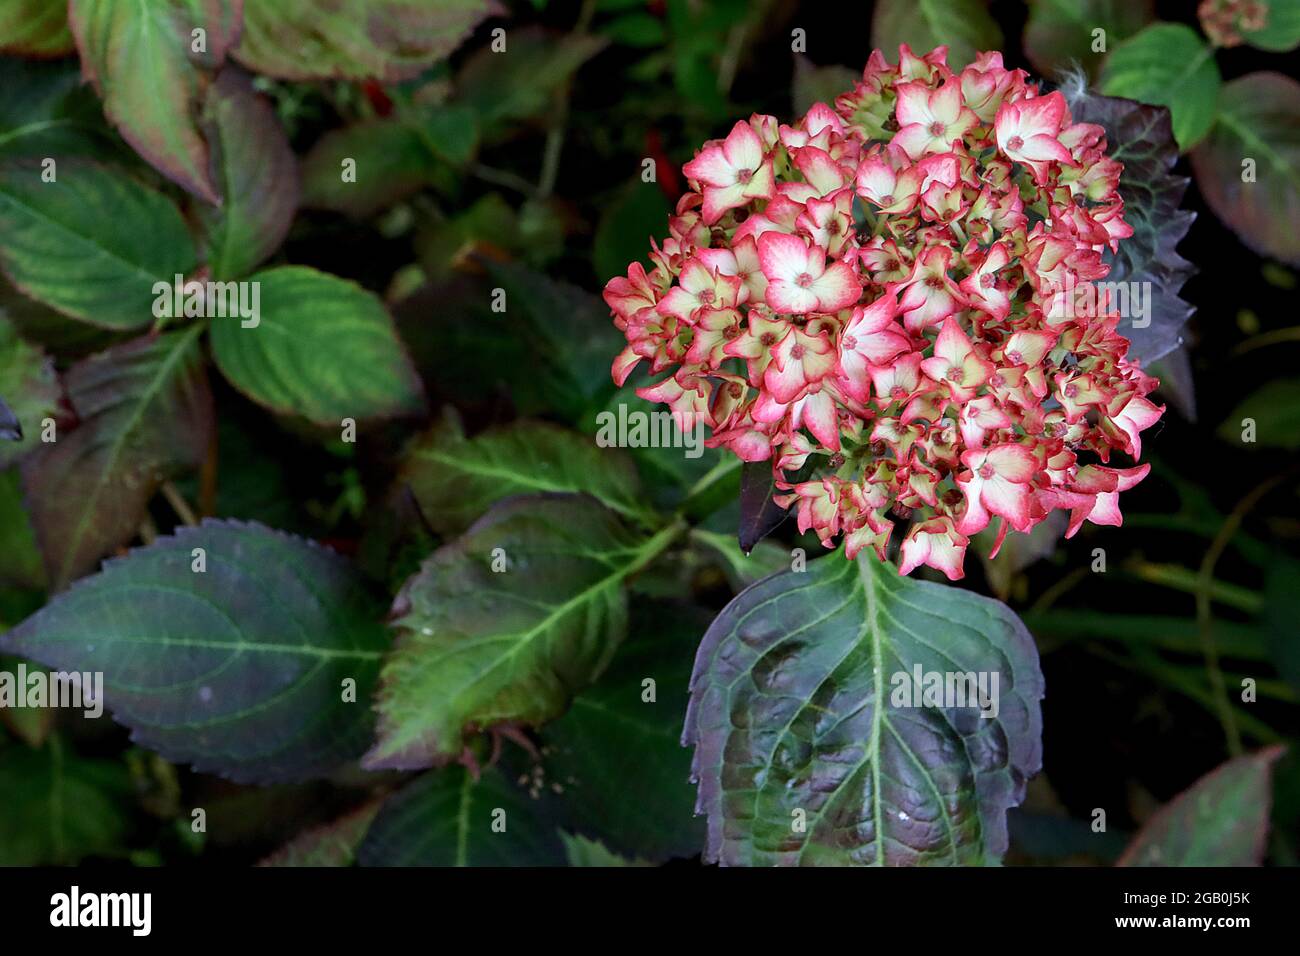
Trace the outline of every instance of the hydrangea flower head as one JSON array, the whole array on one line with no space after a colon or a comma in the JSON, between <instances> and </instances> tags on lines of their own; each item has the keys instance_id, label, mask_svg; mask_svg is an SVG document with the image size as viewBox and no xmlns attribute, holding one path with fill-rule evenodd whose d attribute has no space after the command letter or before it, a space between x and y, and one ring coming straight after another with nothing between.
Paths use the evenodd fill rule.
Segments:
<instances>
[{"instance_id":1,"label":"hydrangea flower head","mask_svg":"<svg viewBox=\"0 0 1300 956\"><path fill-rule=\"evenodd\" d=\"M842 537L850 559L867 546L884 558L892 536L900 534L900 572L926 565L958 580L972 535L993 527L995 554L1008 532L1027 533L1057 508L1069 513L1067 538L1085 522L1120 524L1118 495L1145 477L1150 465L1116 466L1111 455L1141 456L1141 433L1165 411L1147 398L1158 383L1128 356L1116 315L1094 284L1109 272L1101 256L1132 234L1117 190L1121 165L1107 156L1103 129L1074 121L1060 92L1044 93L1020 70L1005 70L999 53L984 53L958 74L947 66L944 46L918 58L905 44L896 67L875 50L859 82L831 105L817 103L793 128L763 114L737 123L724 139L707 143L683 169L692 189L680 199L648 272L638 262L606 285L605 298L629 344L612 365L618 385L643 361L658 381L637 394L670 406L679 424L702 422L712 430L709 446L728 448L746 462L770 461L785 505L830 548ZM811 462L814 478L793 483L786 476Z\"/></svg>"}]
</instances>

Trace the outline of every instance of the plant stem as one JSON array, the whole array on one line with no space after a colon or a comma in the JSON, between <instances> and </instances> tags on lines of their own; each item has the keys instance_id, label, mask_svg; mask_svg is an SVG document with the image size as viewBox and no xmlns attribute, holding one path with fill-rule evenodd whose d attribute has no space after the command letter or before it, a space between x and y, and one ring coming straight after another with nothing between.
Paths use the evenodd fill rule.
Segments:
<instances>
[{"instance_id":1,"label":"plant stem","mask_svg":"<svg viewBox=\"0 0 1300 956\"><path fill-rule=\"evenodd\" d=\"M1164 564L1135 560L1126 564L1125 569L1141 580L1191 594L1196 594L1201 584L1200 574L1176 564ZM1256 615L1263 607L1263 596L1259 593L1243 587L1220 581L1211 580L1208 585L1211 598L1222 604Z\"/></svg>"},{"instance_id":2,"label":"plant stem","mask_svg":"<svg viewBox=\"0 0 1300 956\"><path fill-rule=\"evenodd\" d=\"M1223 523L1201 562L1196 590L1196 615L1200 631L1202 647L1213 693L1230 755L1237 756L1242 753L1242 744L1221 668L1214 638L1211 608L1211 595L1215 566L1246 515L1265 495L1284 480L1294 468L1259 484L1239 502Z\"/></svg>"},{"instance_id":3,"label":"plant stem","mask_svg":"<svg viewBox=\"0 0 1300 956\"><path fill-rule=\"evenodd\" d=\"M168 481L162 484L161 491L176 514L187 526L196 526L199 522L195 513L183 496L172 482Z\"/></svg>"}]
</instances>

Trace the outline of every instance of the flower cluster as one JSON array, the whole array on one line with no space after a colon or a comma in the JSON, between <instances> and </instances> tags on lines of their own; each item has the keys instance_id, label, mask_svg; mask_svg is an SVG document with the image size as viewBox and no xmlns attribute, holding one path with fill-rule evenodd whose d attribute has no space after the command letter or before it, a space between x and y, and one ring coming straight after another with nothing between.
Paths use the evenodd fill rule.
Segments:
<instances>
[{"instance_id":1,"label":"flower cluster","mask_svg":"<svg viewBox=\"0 0 1300 956\"><path fill-rule=\"evenodd\" d=\"M1118 493L1140 481L1150 467L1109 467L1112 451L1139 458L1142 432L1164 412L1146 397L1158 384L1125 356L1129 344L1093 283L1108 274L1101 254L1131 234L1117 190L1121 165L1107 156L1103 129L1073 121L1061 92L1044 95L1022 70L1005 70L999 53L985 53L958 74L947 67L945 46L919 58L904 44L896 67L875 50L855 88L830 105L817 104L793 127L762 114L737 123L725 139L707 143L683 169L691 185L669 222L669 238L652 246L650 271L637 262L603 292L628 343L611 370L620 386L642 360L664 379L638 390L641 397L670 405L679 423L701 421L712 429L711 446L726 446L746 462L771 461L786 506L797 506L800 530L814 529L828 548L842 534L850 557L868 545L883 557L896 522L912 522L901 545L901 572L926 564L959 579L970 536L995 523L995 554L1009 528L1026 533L1055 509L1069 511L1068 537L1084 522L1119 524ZM1073 308L1080 292L1098 307Z\"/></svg>"}]
</instances>

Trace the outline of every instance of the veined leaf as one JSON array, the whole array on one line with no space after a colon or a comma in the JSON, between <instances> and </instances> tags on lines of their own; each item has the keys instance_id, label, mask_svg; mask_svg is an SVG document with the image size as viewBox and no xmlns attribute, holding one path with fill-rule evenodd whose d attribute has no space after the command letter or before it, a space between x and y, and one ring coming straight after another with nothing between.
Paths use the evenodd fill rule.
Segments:
<instances>
[{"instance_id":1,"label":"veined leaf","mask_svg":"<svg viewBox=\"0 0 1300 956\"><path fill-rule=\"evenodd\" d=\"M1118 191L1124 202L1124 220L1135 230L1133 236L1120 241L1118 253L1104 252L1104 259L1111 266L1104 282L1150 283L1147 314L1138 318L1131 303L1122 316L1118 328L1131 342L1129 354L1147 365L1172 353L1182 340L1182 330L1195 309L1178 295L1183 285L1195 272L1194 266L1177 252L1177 245L1186 235L1197 214L1179 208L1190 179L1170 172L1179 157L1167 108L1087 92L1076 79L1063 85L1074 121L1100 125L1105 129L1109 156L1124 164Z\"/></svg>"},{"instance_id":2,"label":"veined leaf","mask_svg":"<svg viewBox=\"0 0 1300 956\"><path fill-rule=\"evenodd\" d=\"M290 227L297 205L299 188L297 162L282 127L270 103L255 92L247 75L233 67L226 67L209 90L205 114L212 151L213 180L225 200L220 208L202 211L207 226L208 264L214 280L241 278L278 249Z\"/></svg>"},{"instance_id":3,"label":"veined leaf","mask_svg":"<svg viewBox=\"0 0 1300 956\"><path fill-rule=\"evenodd\" d=\"M696 746L692 769L699 782L698 811L708 815L706 858L732 865L980 864L997 860L1007 848L1006 810L1021 801L1027 779L1040 768L1042 679L1033 640L1015 615L1001 603L955 588L903 577L867 552L854 563L835 555L812 563L806 572L777 574L743 591L717 618L700 644L683 742ZM922 692L936 677L956 696L931 698Z\"/></svg>"},{"instance_id":4,"label":"veined leaf","mask_svg":"<svg viewBox=\"0 0 1300 956\"><path fill-rule=\"evenodd\" d=\"M1095 30L1104 30L1105 43L1112 45L1132 35L1154 18L1154 0L1030 0L1030 11L1024 34L1024 46L1027 57L1039 74L1049 78L1057 76L1075 64L1081 64L1094 77L1105 54L1094 50Z\"/></svg>"},{"instance_id":5,"label":"veined leaf","mask_svg":"<svg viewBox=\"0 0 1300 956\"><path fill-rule=\"evenodd\" d=\"M600 681L576 696L568 713L544 729L545 778L563 788L565 802L573 806L571 827L582 834L597 837L617 851L657 862L698 854L704 842L704 823L692 816L694 793L690 783L690 754L679 743L682 715L686 709L690 675L695 649L709 622L708 615L699 609L666 602L654 607L648 603L633 614L633 631Z\"/></svg>"},{"instance_id":6,"label":"veined leaf","mask_svg":"<svg viewBox=\"0 0 1300 956\"><path fill-rule=\"evenodd\" d=\"M412 78L453 52L493 8L487 0L298 0L255 1L245 7L243 32L234 57L256 72L286 80L341 79L361 80L371 78L389 82Z\"/></svg>"},{"instance_id":7,"label":"veined leaf","mask_svg":"<svg viewBox=\"0 0 1300 956\"><path fill-rule=\"evenodd\" d=\"M82 86L80 74L74 62L65 60L49 61L0 57L0 158L44 158L93 154L107 146L110 132L102 120L101 110L92 92Z\"/></svg>"},{"instance_id":8,"label":"veined leaf","mask_svg":"<svg viewBox=\"0 0 1300 956\"><path fill-rule=\"evenodd\" d=\"M68 27L68 7L65 0L0 0L0 53L47 57L61 56L74 50L74 42Z\"/></svg>"},{"instance_id":9,"label":"veined leaf","mask_svg":"<svg viewBox=\"0 0 1300 956\"><path fill-rule=\"evenodd\" d=\"M487 768L476 781L467 770L458 766L425 774L386 801L357 853L361 866L427 866L450 867L491 866L563 866L567 855L559 833L541 810L541 806L509 783L498 768Z\"/></svg>"},{"instance_id":10,"label":"veined leaf","mask_svg":"<svg viewBox=\"0 0 1300 956\"><path fill-rule=\"evenodd\" d=\"M1262 29L1256 30L1241 29L1241 33L1246 43L1258 49L1276 52L1285 52L1293 49L1300 45L1300 5L1291 0L1258 0L1266 9Z\"/></svg>"},{"instance_id":11,"label":"veined leaf","mask_svg":"<svg viewBox=\"0 0 1300 956\"><path fill-rule=\"evenodd\" d=\"M536 406L553 408L575 421L603 394L614 390L608 376L609 358L626 344L608 317L608 309L601 299L568 283L559 282L516 264L487 262L492 280L507 293L507 313L493 315L523 341L533 362L531 382L512 382L526 397L518 400L532 408Z\"/></svg>"},{"instance_id":12,"label":"veined leaf","mask_svg":"<svg viewBox=\"0 0 1300 956\"><path fill-rule=\"evenodd\" d=\"M1191 28L1183 24L1157 22L1148 26L1115 48L1106 60L1101 79L1101 91L1105 94L1168 107L1171 111L1173 131L1180 148L1185 151L1196 145L1214 125L1219 92L1222 82L1213 49Z\"/></svg>"},{"instance_id":13,"label":"veined leaf","mask_svg":"<svg viewBox=\"0 0 1300 956\"><path fill-rule=\"evenodd\" d=\"M1205 776L1156 813L1137 834L1118 862L1118 866L1260 866L1266 847L1271 802L1273 765L1286 750L1276 745L1250 755L1232 759Z\"/></svg>"},{"instance_id":14,"label":"veined leaf","mask_svg":"<svg viewBox=\"0 0 1300 956\"><path fill-rule=\"evenodd\" d=\"M1275 257L1292 265L1300 265L1300 235L1294 225L1300 218L1300 82L1277 72L1257 72L1229 82L1223 88L1217 120L1207 139L1190 154L1197 184L1211 209L1250 248L1261 255Z\"/></svg>"},{"instance_id":15,"label":"veined leaf","mask_svg":"<svg viewBox=\"0 0 1300 956\"><path fill-rule=\"evenodd\" d=\"M380 808L380 800L366 803L349 813L324 825L310 829L300 834L257 864L264 867L345 867L355 864L357 850Z\"/></svg>"},{"instance_id":16,"label":"veined leaf","mask_svg":"<svg viewBox=\"0 0 1300 956\"><path fill-rule=\"evenodd\" d=\"M907 43L918 57L941 43L949 46L947 62L956 71L973 61L978 52L1002 49L1002 35L1000 29L989 13L984 0L878 0L873 17L871 32L871 45L883 51L891 63L897 59L899 44Z\"/></svg>"},{"instance_id":17,"label":"veined leaf","mask_svg":"<svg viewBox=\"0 0 1300 956\"><path fill-rule=\"evenodd\" d=\"M90 856L115 856L124 854L129 818L127 809L131 796L131 783L125 767L114 761L84 759L68 752L56 736L41 751L18 745L0 750L0 790L5 796L5 812L0 815L0 866L29 866L73 865Z\"/></svg>"},{"instance_id":18,"label":"veined leaf","mask_svg":"<svg viewBox=\"0 0 1300 956\"><path fill-rule=\"evenodd\" d=\"M198 342L201 326L155 337L145 337L111 348L73 366L64 377L70 402L79 419L74 427L58 433L56 442L42 443L22 462L24 484L32 518L46 561L51 584L56 589L93 567L101 556L130 540L138 530L148 502L164 480L179 469L201 463L214 425L212 403Z\"/></svg>"},{"instance_id":19,"label":"veined leaf","mask_svg":"<svg viewBox=\"0 0 1300 956\"><path fill-rule=\"evenodd\" d=\"M15 424L21 427L21 433L11 436L6 429L2 436L8 440L0 441L0 469L17 460L38 444L42 420L48 417L54 417L62 391L50 359L38 348L22 340L8 320L0 316L0 403L13 417Z\"/></svg>"},{"instance_id":20,"label":"veined leaf","mask_svg":"<svg viewBox=\"0 0 1300 956\"><path fill-rule=\"evenodd\" d=\"M441 534L456 534L466 529L497 501L515 494L562 493L587 493L627 519L640 520L646 516L646 507L638 500L639 484L633 462L616 448L599 448L591 439L564 428L540 422L521 421L466 438L457 423L445 422L417 440L409 452L398 480L408 484L430 526Z\"/></svg>"},{"instance_id":21,"label":"veined leaf","mask_svg":"<svg viewBox=\"0 0 1300 956\"><path fill-rule=\"evenodd\" d=\"M378 741L364 762L370 768L417 769L459 754L469 731L504 723L540 724L563 713L573 695L594 680L607 666L627 630L627 608L623 580L653 558L675 536L674 528L646 540L630 532L612 513L587 496L516 497L499 503L458 540L437 550L405 584L393 605L400 636L384 668L377 706L380 717Z\"/></svg>"},{"instance_id":22,"label":"veined leaf","mask_svg":"<svg viewBox=\"0 0 1300 956\"><path fill-rule=\"evenodd\" d=\"M0 164L0 267L21 292L65 314L110 329L132 329L152 323L156 282L172 283L176 274L188 274L196 260L193 243L177 208L169 199L120 173L80 160L59 160L55 182L44 182L41 164L19 160Z\"/></svg>"},{"instance_id":23,"label":"veined leaf","mask_svg":"<svg viewBox=\"0 0 1300 956\"><path fill-rule=\"evenodd\" d=\"M165 175L206 202L219 203L221 196L211 174L208 146L196 124L210 78L203 68L218 68L238 35L243 0L70 0L68 12L86 80L92 82L103 98L106 115L138 153Z\"/></svg>"},{"instance_id":24,"label":"veined leaf","mask_svg":"<svg viewBox=\"0 0 1300 956\"><path fill-rule=\"evenodd\" d=\"M349 280L304 267L285 265L258 273L247 280L260 290L260 314L258 325L245 327L237 316L214 321L211 332L213 355L217 365L234 386L254 401L279 413L296 415L322 425L338 425L345 418L364 420L419 412L423 407L423 388L381 300Z\"/></svg>"},{"instance_id":25,"label":"veined leaf","mask_svg":"<svg viewBox=\"0 0 1300 956\"><path fill-rule=\"evenodd\" d=\"M329 132L316 143L303 161L304 205L339 211L358 218L368 216L430 185L440 185L453 168L467 164L477 147L477 127L474 111L458 106L415 107L404 114L369 120ZM350 160L355 164L355 178L344 179L344 164Z\"/></svg>"},{"instance_id":26,"label":"veined leaf","mask_svg":"<svg viewBox=\"0 0 1300 956\"><path fill-rule=\"evenodd\" d=\"M103 671L105 703L117 720L132 729L133 741L170 759L243 782L271 782L323 776L360 753L369 739L373 721L368 702L387 640L380 606L345 559L316 544L256 525L210 520L106 563L100 573L79 583L0 639L3 648L58 670Z\"/></svg>"}]
</instances>

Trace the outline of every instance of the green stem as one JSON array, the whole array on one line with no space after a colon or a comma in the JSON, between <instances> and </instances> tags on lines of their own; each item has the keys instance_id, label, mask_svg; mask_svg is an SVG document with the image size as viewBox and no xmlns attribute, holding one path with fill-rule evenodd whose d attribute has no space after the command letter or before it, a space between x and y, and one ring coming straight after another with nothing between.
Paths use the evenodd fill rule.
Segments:
<instances>
[{"instance_id":1,"label":"green stem","mask_svg":"<svg viewBox=\"0 0 1300 956\"><path fill-rule=\"evenodd\" d=\"M1125 564L1125 570L1144 581L1160 585L1189 594L1196 594L1201 586L1200 574L1179 565L1148 562L1139 559ZM1263 606L1263 595L1247 588L1221 581L1211 580L1208 584L1209 594L1215 602L1253 614L1259 613Z\"/></svg>"}]
</instances>

